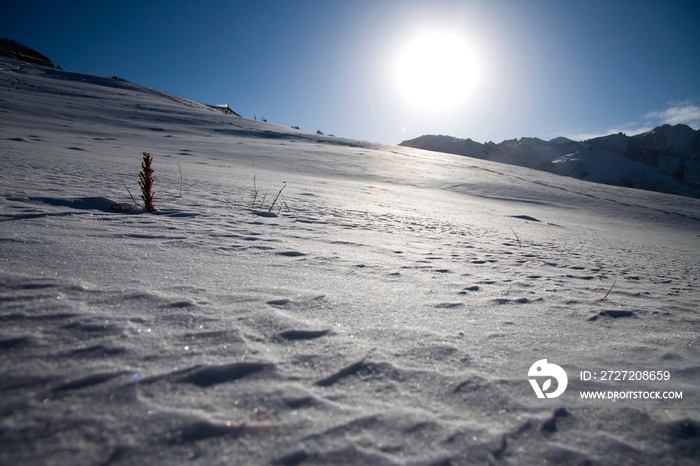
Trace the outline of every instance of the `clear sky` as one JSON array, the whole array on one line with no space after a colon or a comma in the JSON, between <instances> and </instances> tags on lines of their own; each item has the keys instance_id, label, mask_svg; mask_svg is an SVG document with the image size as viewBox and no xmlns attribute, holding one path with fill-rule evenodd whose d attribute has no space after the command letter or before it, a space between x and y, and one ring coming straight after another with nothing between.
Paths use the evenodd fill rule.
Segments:
<instances>
[{"instance_id":1,"label":"clear sky","mask_svg":"<svg viewBox=\"0 0 700 466\"><path fill-rule=\"evenodd\" d=\"M444 134L486 142L530 136L548 139L562 135L578 139L621 131L631 135L664 123L685 123L697 129L700 125L700 1L546 0L422 1L400 0L163 0L63 0L59 1L3 0L0 9L0 37L12 38L46 55L65 70L122 78L205 103L227 103L243 117L264 116L269 122L358 139L395 143L425 134Z\"/></svg>"}]
</instances>

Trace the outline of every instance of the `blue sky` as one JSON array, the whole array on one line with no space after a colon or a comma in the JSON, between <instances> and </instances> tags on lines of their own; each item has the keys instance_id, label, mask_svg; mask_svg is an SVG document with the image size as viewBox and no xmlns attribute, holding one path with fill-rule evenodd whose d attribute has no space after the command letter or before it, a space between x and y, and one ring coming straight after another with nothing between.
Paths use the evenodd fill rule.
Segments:
<instances>
[{"instance_id":1,"label":"blue sky","mask_svg":"<svg viewBox=\"0 0 700 466\"><path fill-rule=\"evenodd\" d=\"M449 1L373 0L133 1L73 0L54 1L4 0L0 20L0 36L14 39L42 53L67 70L122 78L205 103L227 103L243 117L264 116L269 122L358 139L395 143L424 134L444 134L486 142L530 136L548 139L562 135L576 139L622 131L630 135L664 123L686 123L697 129L700 124L700 1L546 1ZM467 47L474 80L465 96L445 106L418 105L401 84L407 73L400 73L397 63L415 39L432 34L454 38ZM444 61L460 64L465 58L458 52ZM419 74L426 56L412 59Z\"/></svg>"}]
</instances>

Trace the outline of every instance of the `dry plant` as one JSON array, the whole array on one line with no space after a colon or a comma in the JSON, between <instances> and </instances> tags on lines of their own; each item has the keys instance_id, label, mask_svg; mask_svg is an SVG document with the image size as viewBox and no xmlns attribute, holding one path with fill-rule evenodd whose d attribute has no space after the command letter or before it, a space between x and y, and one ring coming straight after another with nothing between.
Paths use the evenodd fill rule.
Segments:
<instances>
[{"instance_id":1,"label":"dry plant","mask_svg":"<svg viewBox=\"0 0 700 466\"><path fill-rule=\"evenodd\" d=\"M603 299L604 300L606 299L612 290L615 285L616 281L617 280L615 280L606 294Z\"/></svg>"},{"instance_id":2,"label":"dry plant","mask_svg":"<svg viewBox=\"0 0 700 466\"><path fill-rule=\"evenodd\" d=\"M256 185L256 178L255 174L253 178L254 184L254 197L252 205L253 210L254 209L256 200L257 199L258 191Z\"/></svg>"},{"instance_id":3,"label":"dry plant","mask_svg":"<svg viewBox=\"0 0 700 466\"><path fill-rule=\"evenodd\" d=\"M267 216L274 216L276 215L272 212L279 199L279 205L277 215L280 215L283 205L287 211L291 213L291 211L285 200L280 200L281 193L286 187L286 182L278 192L267 211L263 211L265 201L267 195L263 193L262 199L260 203L257 207L258 211L255 211L256 207L256 202L259 194L259 190L257 188L256 177L254 174L253 178L254 190L254 194L251 208L253 209L253 214ZM262 215L264 214L271 214L269 215Z\"/></svg>"},{"instance_id":4,"label":"dry plant","mask_svg":"<svg viewBox=\"0 0 700 466\"><path fill-rule=\"evenodd\" d=\"M180 164L179 162L177 163L178 167L180 176L180 183L179 196L181 199L182 195L182 191L183 179L182 169Z\"/></svg>"},{"instance_id":5,"label":"dry plant","mask_svg":"<svg viewBox=\"0 0 700 466\"><path fill-rule=\"evenodd\" d=\"M520 248L522 248L522 246L521 241L520 241L518 236L516 232L515 234L515 232L511 227L511 230L514 234L518 243Z\"/></svg>"},{"instance_id":6,"label":"dry plant","mask_svg":"<svg viewBox=\"0 0 700 466\"><path fill-rule=\"evenodd\" d=\"M153 159L148 152L143 152L142 170L139 174L139 185L142 191L142 198L145 205L145 209L151 212L155 211L155 206L153 202L153 194L152 190L153 184L153 180L152 175L154 171L151 166Z\"/></svg>"},{"instance_id":7,"label":"dry plant","mask_svg":"<svg viewBox=\"0 0 700 466\"><path fill-rule=\"evenodd\" d=\"M280 195L282 191L286 186L286 183L279 191L273 202L270 207L268 211L269 212L271 212Z\"/></svg>"},{"instance_id":8,"label":"dry plant","mask_svg":"<svg viewBox=\"0 0 700 466\"><path fill-rule=\"evenodd\" d=\"M296 220L294 220L298 222L299 218L298 213L295 212L293 213L287 204L286 201L282 201L282 203L286 209L288 213L293 214L296 216ZM282 206L281 204L278 211L278 215L281 212Z\"/></svg>"},{"instance_id":9,"label":"dry plant","mask_svg":"<svg viewBox=\"0 0 700 466\"><path fill-rule=\"evenodd\" d=\"M133 195L130 191L128 187L125 187L136 207L141 207L139 203L136 200Z\"/></svg>"}]
</instances>

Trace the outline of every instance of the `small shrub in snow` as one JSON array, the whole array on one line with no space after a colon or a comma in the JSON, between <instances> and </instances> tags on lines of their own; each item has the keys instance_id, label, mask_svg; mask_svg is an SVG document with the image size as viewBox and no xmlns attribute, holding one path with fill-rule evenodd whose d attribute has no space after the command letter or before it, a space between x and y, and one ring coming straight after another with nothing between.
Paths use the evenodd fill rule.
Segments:
<instances>
[{"instance_id":1,"label":"small shrub in snow","mask_svg":"<svg viewBox=\"0 0 700 466\"><path fill-rule=\"evenodd\" d=\"M153 202L153 194L152 190L153 182L152 174L154 171L151 167L153 159L148 152L143 152L142 170L139 174L139 185L142 191L142 198L145 205L145 209L152 213L155 209L155 206Z\"/></svg>"},{"instance_id":2,"label":"small shrub in snow","mask_svg":"<svg viewBox=\"0 0 700 466\"><path fill-rule=\"evenodd\" d=\"M286 183L279 191L277 195L271 205L268 211L268 212L272 212L272 210L284 188L286 187Z\"/></svg>"}]
</instances>

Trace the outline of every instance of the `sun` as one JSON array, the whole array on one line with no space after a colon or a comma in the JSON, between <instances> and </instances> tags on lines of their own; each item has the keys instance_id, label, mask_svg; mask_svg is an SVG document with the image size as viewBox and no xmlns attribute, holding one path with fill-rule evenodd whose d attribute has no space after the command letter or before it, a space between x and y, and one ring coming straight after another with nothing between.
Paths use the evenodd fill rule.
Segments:
<instances>
[{"instance_id":1,"label":"sun","mask_svg":"<svg viewBox=\"0 0 700 466\"><path fill-rule=\"evenodd\" d=\"M478 74L477 64L472 51L465 41L455 35L438 33L420 35L407 45L399 57L397 65L398 83L401 92L406 99L413 104L427 110L441 110L448 109L462 103L472 91Z\"/></svg>"}]
</instances>

